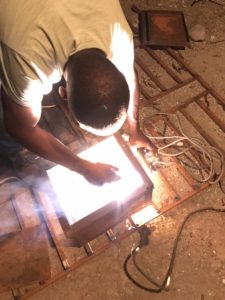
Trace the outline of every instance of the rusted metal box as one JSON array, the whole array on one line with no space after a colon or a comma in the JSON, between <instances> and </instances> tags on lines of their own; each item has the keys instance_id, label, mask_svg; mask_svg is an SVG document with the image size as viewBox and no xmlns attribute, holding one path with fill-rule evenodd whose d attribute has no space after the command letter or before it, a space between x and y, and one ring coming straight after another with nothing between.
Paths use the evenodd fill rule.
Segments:
<instances>
[{"instance_id":1,"label":"rusted metal box","mask_svg":"<svg viewBox=\"0 0 225 300\"><path fill-rule=\"evenodd\" d=\"M68 192L69 188L66 187L66 181L61 196L56 192L57 188L49 172L48 175L52 184L54 194L51 198L55 207L58 218L65 234L69 238L73 240L73 244L79 247L101 235L114 226L127 218L133 213L142 208L151 200L153 185L151 181L126 143L119 134L118 134L113 137L116 141L118 147L124 156L123 160L127 159L132 169L136 172L138 179L132 179L132 174L128 173L125 180L126 190L122 192L122 201L119 200L121 194L116 191L116 186L109 191L104 192L104 196L101 194L105 187L96 187L97 191L95 194L95 186L91 187L92 192L88 194L85 190L85 182L81 190L79 185L79 180L83 180L85 181L85 179L81 178L74 179L72 186L72 193ZM113 161L112 166L116 161L114 156L115 148L112 147L107 154L102 152L102 155L107 155ZM72 204L68 214L65 209L66 194L70 193L68 204ZM107 200L103 200L101 205L97 205L97 210L92 203L98 202L98 197ZM66 178L63 174L59 172L60 178ZM120 184L117 188L123 190L124 184L123 182L122 189ZM75 214L71 217L69 215L72 210ZM81 175L72 173L71 176L79 176ZM78 203L73 206L73 201ZM139 182L136 188L135 186L137 181ZM127 171L130 167L125 167ZM119 166L122 162L118 162ZM80 186L83 183L80 181Z\"/></svg>"},{"instance_id":2,"label":"rusted metal box","mask_svg":"<svg viewBox=\"0 0 225 300\"><path fill-rule=\"evenodd\" d=\"M153 10L148 10L144 11L139 11L139 30L140 38L142 45L146 46L150 46L152 48L158 48L169 47L179 49L184 49L188 45L189 41L185 20L184 15L182 11Z\"/></svg>"}]
</instances>

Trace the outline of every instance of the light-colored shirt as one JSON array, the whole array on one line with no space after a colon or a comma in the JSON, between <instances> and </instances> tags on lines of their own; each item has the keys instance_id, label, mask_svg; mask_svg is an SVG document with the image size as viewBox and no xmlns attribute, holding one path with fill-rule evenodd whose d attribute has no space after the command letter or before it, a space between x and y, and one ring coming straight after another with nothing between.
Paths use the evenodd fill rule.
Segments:
<instances>
[{"instance_id":1,"label":"light-colored shirt","mask_svg":"<svg viewBox=\"0 0 225 300\"><path fill-rule=\"evenodd\" d=\"M126 77L129 85L132 86L133 76L133 61L134 57L132 33L123 13L122 9L118 0L97 0L93 1L87 0L0 0L0 77L4 90L11 99L21 105L30 107L41 102L43 95L47 94L52 90L52 85L61 79L65 65L71 55L81 50L89 48L98 48L104 51L107 56Z\"/></svg>"}]
</instances>

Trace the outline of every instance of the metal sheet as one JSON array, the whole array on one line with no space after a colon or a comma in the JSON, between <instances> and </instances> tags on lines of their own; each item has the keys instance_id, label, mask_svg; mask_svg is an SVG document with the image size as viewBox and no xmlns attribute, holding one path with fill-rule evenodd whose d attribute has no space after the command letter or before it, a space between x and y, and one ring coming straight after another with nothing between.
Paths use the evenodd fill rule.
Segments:
<instances>
[{"instance_id":1,"label":"metal sheet","mask_svg":"<svg viewBox=\"0 0 225 300\"><path fill-rule=\"evenodd\" d=\"M183 12L179 11L154 10L153 10L146 11L141 11L139 15L141 41L144 46L148 45L154 47L166 47L183 48L188 45L189 40L188 37L185 21Z\"/></svg>"}]
</instances>

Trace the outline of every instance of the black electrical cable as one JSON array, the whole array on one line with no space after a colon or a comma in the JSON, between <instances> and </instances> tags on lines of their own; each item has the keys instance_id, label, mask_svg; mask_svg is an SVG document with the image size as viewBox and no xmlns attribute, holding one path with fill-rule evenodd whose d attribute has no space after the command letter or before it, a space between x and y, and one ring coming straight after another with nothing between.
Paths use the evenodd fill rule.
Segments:
<instances>
[{"instance_id":1,"label":"black electrical cable","mask_svg":"<svg viewBox=\"0 0 225 300\"><path fill-rule=\"evenodd\" d=\"M189 219L189 218L195 214L203 212L211 211L216 212L225 212L225 206L221 207L209 207L196 210L187 215L182 223L179 228L175 239L171 257L170 263L162 284L159 284L143 271L143 269L139 266L138 265L135 258L136 258L137 254L142 247L147 245L142 243L142 239L140 239L140 241L138 245L133 248L131 252L127 257L124 262L123 268L126 275L130 281L138 287L144 290L149 292L158 293L162 291L167 289L168 282L173 270L175 258L179 240L183 229L186 223ZM141 274L150 282L158 288L150 288L143 285L133 278L131 274L129 273L128 268L128 263L132 257L132 259L134 265ZM141 232L140 235L141 237Z\"/></svg>"},{"instance_id":2,"label":"black electrical cable","mask_svg":"<svg viewBox=\"0 0 225 300\"><path fill-rule=\"evenodd\" d=\"M136 257L139 252L135 252L132 257L132 260L137 270L148 280L154 285L160 288L162 286L149 276L149 275L145 273L137 263L136 261Z\"/></svg>"}]
</instances>

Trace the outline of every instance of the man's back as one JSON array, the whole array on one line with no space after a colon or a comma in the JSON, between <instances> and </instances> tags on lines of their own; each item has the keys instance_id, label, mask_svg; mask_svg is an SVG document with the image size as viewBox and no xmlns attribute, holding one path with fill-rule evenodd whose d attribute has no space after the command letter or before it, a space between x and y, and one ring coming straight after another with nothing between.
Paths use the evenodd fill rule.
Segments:
<instances>
[{"instance_id":1,"label":"man's back","mask_svg":"<svg viewBox=\"0 0 225 300\"><path fill-rule=\"evenodd\" d=\"M15 4L15 0L0 0L0 75L3 86L6 92L12 99L20 104L30 106L33 101L37 102L41 101L43 94L47 94L52 89L52 84L60 80L66 63L71 55L81 50L88 48L98 48L104 51L109 59L110 59L119 67L121 61L129 57L129 64L132 57L132 39L129 27L124 17L118 0L100 0L96 1L84 0L80 1L76 0L20 0Z\"/></svg>"}]
</instances>

